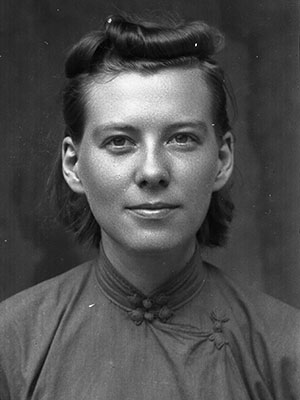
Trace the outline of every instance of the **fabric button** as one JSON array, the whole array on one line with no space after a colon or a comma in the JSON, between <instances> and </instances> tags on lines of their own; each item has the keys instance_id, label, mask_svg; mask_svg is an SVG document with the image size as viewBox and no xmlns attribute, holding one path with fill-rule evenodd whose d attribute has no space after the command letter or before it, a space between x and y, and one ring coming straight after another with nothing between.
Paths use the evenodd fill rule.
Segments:
<instances>
[{"instance_id":1,"label":"fabric button","mask_svg":"<svg viewBox=\"0 0 300 400\"><path fill-rule=\"evenodd\" d=\"M153 313L149 312L145 312L144 314L144 318L148 321L150 322L153 321L154 317Z\"/></svg>"},{"instance_id":2,"label":"fabric button","mask_svg":"<svg viewBox=\"0 0 300 400\"><path fill-rule=\"evenodd\" d=\"M138 294L134 294L130 296L128 296L128 298L129 302L134 306L141 306L142 300L142 299Z\"/></svg>"},{"instance_id":3,"label":"fabric button","mask_svg":"<svg viewBox=\"0 0 300 400\"><path fill-rule=\"evenodd\" d=\"M213 329L217 332L222 332L222 322L220 321L215 321L214 323L214 327Z\"/></svg>"},{"instance_id":4,"label":"fabric button","mask_svg":"<svg viewBox=\"0 0 300 400\"><path fill-rule=\"evenodd\" d=\"M138 325L140 325L143 321L144 317L144 313L142 309L139 308L130 312L129 313L131 319Z\"/></svg>"},{"instance_id":5,"label":"fabric button","mask_svg":"<svg viewBox=\"0 0 300 400\"><path fill-rule=\"evenodd\" d=\"M159 319L163 322L165 322L173 315L173 311L168 308L167 306L163 306L160 310L158 315Z\"/></svg>"},{"instance_id":6,"label":"fabric button","mask_svg":"<svg viewBox=\"0 0 300 400\"><path fill-rule=\"evenodd\" d=\"M146 309L150 309L151 308L153 304L151 300L147 298L148 299L144 299L142 303L143 305Z\"/></svg>"}]
</instances>

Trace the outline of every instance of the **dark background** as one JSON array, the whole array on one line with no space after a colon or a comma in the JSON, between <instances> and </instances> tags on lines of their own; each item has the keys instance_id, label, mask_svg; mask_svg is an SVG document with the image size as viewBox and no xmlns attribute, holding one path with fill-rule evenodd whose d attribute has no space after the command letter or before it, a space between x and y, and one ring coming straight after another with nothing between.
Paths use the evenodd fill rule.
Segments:
<instances>
[{"instance_id":1,"label":"dark background","mask_svg":"<svg viewBox=\"0 0 300 400\"><path fill-rule=\"evenodd\" d=\"M216 26L226 34L227 46L219 57L232 82L240 114L234 128L236 139L236 168L233 192L237 210L227 248L221 251L207 252L206 257L214 261L236 279L247 285L259 288L295 306L300 307L300 147L299 116L300 112L298 42L298 0L243 0L235 1L213 0L191 1L123 0L1 0L0 41L0 85L1 91L0 196L0 299L57 274L92 256L92 252L81 248L73 242L72 236L46 218L48 213L45 196L45 187L52 160L63 130L59 93L63 80L63 65L66 50L86 32L97 28L107 15L124 11L141 15L159 15L167 11L186 19L202 19Z\"/></svg>"}]
</instances>

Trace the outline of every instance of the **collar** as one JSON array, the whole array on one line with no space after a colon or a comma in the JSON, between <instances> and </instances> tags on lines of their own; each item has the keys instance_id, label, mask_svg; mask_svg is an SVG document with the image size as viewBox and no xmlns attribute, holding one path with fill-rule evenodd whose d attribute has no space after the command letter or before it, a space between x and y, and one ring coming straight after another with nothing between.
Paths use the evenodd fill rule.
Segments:
<instances>
[{"instance_id":1,"label":"collar","mask_svg":"<svg viewBox=\"0 0 300 400\"><path fill-rule=\"evenodd\" d=\"M101 245L100 249L97 268L95 268L97 281L104 295L113 303L120 308L127 312L129 316L136 325L140 325L144 321L152 322L156 319L162 322L167 322L175 313L180 308L190 301L202 288L205 282L205 274L199 248L197 247L191 259L182 270L168 281L161 285L147 296L124 278L114 267L108 259Z\"/></svg>"}]
</instances>

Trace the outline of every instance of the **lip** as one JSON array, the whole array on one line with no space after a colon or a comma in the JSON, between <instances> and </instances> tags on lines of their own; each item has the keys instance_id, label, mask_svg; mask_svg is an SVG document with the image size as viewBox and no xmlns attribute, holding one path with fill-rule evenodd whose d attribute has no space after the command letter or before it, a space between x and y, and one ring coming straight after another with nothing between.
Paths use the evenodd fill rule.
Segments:
<instances>
[{"instance_id":1,"label":"lip","mask_svg":"<svg viewBox=\"0 0 300 400\"><path fill-rule=\"evenodd\" d=\"M131 210L153 210L170 209L174 209L180 207L177 205L168 203L160 202L152 202L154 203L148 202L150 203L144 203L128 207L127 208Z\"/></svg>"},{"instance_id":2,"label":"lip","mask_svg":"<svg viewBox=\"0 0 300 400\"><path fill-rule=\"evenodd\" d=\"M127 207L127 210L137 216L140 217L148 219L162 219L167 217L179 207L178 205L171 204L167 203L158 202L154 203L145 203L129 207Z\"/></svg>"}]
</instances>

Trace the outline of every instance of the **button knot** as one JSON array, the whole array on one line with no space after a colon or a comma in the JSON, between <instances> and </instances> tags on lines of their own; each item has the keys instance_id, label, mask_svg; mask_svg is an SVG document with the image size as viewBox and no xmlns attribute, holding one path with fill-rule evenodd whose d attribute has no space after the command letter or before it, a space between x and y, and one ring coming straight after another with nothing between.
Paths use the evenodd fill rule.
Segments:
<instances>
[{"instance_id":1,"label":"button knot","mask_svg":"<svg viewBox=\"0 0 300 400\"><path fill-rule=\"evenodd\" d=\"M167 306L163 306L160 310L158 316L158 318L162 321L160 322L165 322L173 315L173 311L168 308Z\"/></svg>"},{"instance_id":2,"label":"button knot","mask_svg":"<svg viewBox=\"0 0 300 400\"><path fill-rule=\"evenodd\" d=\"M138 306L142 306L142 299L140 295L139 297L139 295L135 293L135 294L128 296L128 299L131 304L132 305L137 307Z\"/></svg>"},{"instance_id":3,"label":"button knot","mask_svg":"<svg viewBox=\"0 0 300 400\"><path fill-rule=\"evenodd\" d=\"M144 299L142 303L145 309L150 309L152 307L153 303L151 299L147 298L145 299Z\"/></svg>"},{"instance_id":4,"label":"button knot","mask_svg":"<svg viewBox=\"0 0 300 400\"><path fill-rule=\"evenodd\" d=\"M136 325L140 325L143 321L144 317L144 313L142 309L141 308L137 308L137 309L130 311L129 314L131 318L135 323Z\"/></svg>"},{"instance_id":5,"label":"button knot","mask_svg":"<svg viewBox=\"0 0 300 400\"><path fill-rule=\"evenodd\" d=\"M165 322L174 314L172 310L166 306L168 299L170 298L162 293L157 296L158 297L152 298L147 297L143 298L137 293L127 297L130 303L135 309L128 312L129 315L136 325L140 325L144 320L150 322L151 322L155 319L159 319L161 322Z\"/></svg>"},{"instance_id":6,"label":"button knot","mask_svg":"<svg viewBox=\"0 0 300 400\"><path fill-rule=\"evenodd\" d=\"M211 314L210 316L213 323L213 327L212 332L209 336L209 340L213 342L218 350L222 349L223 346L228 344L228 342L225 336L224 331L224 324L229 321L229 318L227 317L225 312L221 310L215 309Z\"/></svg>"},{"instance_id":7,"label":"button knot","mask_svg":"<svg viewBox=\"0 0 300 400\"><path fill-rule=\"evenodd\" d=\"M154 319L154 314L152 312L148 312L148 311L144 313L144 319L145 319L150 322L152 322Z\"/></svg>"},{"instance_id":8,"label":"button knot","mask_svg":"<svg viewBox=\"0 0 300 400\"><path fill-rule=\"evenodd\" d=\"M213 326L214 331L218 332L222 332L222 324L224 324L220 321L214 321L214 328Z\"/></svg>"}]
</instances>

